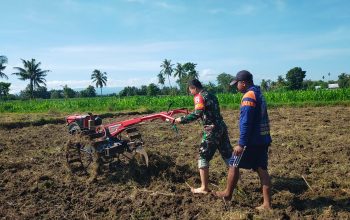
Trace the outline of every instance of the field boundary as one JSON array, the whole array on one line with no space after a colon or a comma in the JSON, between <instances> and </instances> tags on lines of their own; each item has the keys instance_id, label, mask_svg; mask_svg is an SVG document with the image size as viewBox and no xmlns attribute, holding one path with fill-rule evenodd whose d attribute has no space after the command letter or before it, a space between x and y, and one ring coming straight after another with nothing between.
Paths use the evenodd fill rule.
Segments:
<instances>
[{"instance_id":1,"label":"field boundary","mask_svg":"<svg viewBox=\"0 0 350 220\"><path fill-rule=\"evenodd\" d=\"M29 120L21 119L21 121L5 122L0 122L0 128L12 129L33 126L41 126L47 124L65 124L65 117L72 114L72 113L61 113L59 117L41 116L42 113L32 113L40 116L39 119ZM308 102L300 103L296 102L284 103L278 103L268 104L269 109L278 108L296 108L317 107L321 107L328 106L332 107L337 106L342 106L346 107L350 106L350 101L345 101L323 102ZM150 114L160 111L164 111L164 110L156 108L153 110L149 109L145 110L141 107L139 111L135 110L128 112L125 109L123 112L113 113L114 112L94 113L102 118L102 119L129 115L131 116L135 115ZM223 105L220 107L224 110L236 110L240 107L238 103L235 103L231 105ZM8 113L8 114L16 116L16 113ZM191 111L192 110L192 106L187 108ZM83 114L87 112L82 112ZM64 114L65 116L60 116Z\"/></svg>"},{"instance_id":2,"label":"field boundary","mask_svg":"<svg viewBox=\"0 0 350 220\"><path fill-rule=\"evenodd\" d=\"M61 118L50 118L46 119L42 118L36 120L26 121L6 122L0 122L0 128L12 129L33 126L41 126L47 124L62 124L66 123L65 118L59 117ZM149 111L136 111L128 112L112 113L108 112L106 113L98 114L102 119L107 118L123 116L130 115L130 116L135 115L149 114L154 112L155 111L151 111L147 110Z\"/></svg>"},{"instance_id":3,"label":"field boundary","mask_svg":"<svg viewBox=\"0 0 350 220\"><path fill-rule=\"evenodd\" d=\"M22 100L0 101L0 113L48 113L52 114L59 113L90 112L98 112L143 111L165 111L169 105L173 108L193 107L193 96L131 96L129 97L105 97L83 98L76 98L60 100L58 99L42 99ZM340 105L350 105L350 88L346 89L330 90L302 91L270 92L265 92L264 96L269 107L278 106L317 106ZM230 94L226 93L222 94L216 94L221 107L238 108L242 97L241 93Z\"/></svg>"}]
</instances>

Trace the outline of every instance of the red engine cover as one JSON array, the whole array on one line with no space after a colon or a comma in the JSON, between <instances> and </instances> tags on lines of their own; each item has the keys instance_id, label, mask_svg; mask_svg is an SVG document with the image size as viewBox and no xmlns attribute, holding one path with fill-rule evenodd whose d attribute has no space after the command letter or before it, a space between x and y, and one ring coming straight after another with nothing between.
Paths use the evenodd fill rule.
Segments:
<instances>
[{"instance_id":1,"label":"red engine cover","mask_svg":"<svg viewBox=\"0 0 350 220\"><path fill-rule=\"evenodd\" d=\"M89 115L81 115L75 114L77 115L72 115L67 117L66 120L67 124L72 124L70 123L76 122L81 126L85 128L89 127L88 126L88 120L90 120L93 118Z\"/></svg>"}]
</instances>

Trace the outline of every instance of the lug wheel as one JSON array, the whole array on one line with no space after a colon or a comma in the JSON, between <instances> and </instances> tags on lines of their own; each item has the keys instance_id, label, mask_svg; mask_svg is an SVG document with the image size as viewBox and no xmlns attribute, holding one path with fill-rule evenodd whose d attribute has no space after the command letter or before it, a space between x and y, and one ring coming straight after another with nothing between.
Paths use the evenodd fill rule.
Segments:
<instances>
[{"instance_id":1,"label":"lug wheel","mask_svg":"<svg viewBox=\"0 0 350 220\"><path fill-rule=\"evenodd\" d=\"M66 145L65 154L66 152L66 160L67 166L71 172L73 174L77 176L88 176L93 178L97 178L96 177L99 171L100 163L100 156L87 136L83 136L80 132L76 127L69 131L73 131L71 138Z\"/></svg>"},{"instance_id":2,"label":"lug wheel","mask_svg":"<svg viewBox=\"0 0 350 220\"><path fill-rule=\"evenodd\" d=\"M141 134L136 127L130 127L125 130L125 136L122 140L127 140L128 144L129 151L123 153L121 156L126 158L130 160L134 160L138 165L147 165L148 167L148 156L143 147L143 142Z\"/></svg>"}]
</instances>

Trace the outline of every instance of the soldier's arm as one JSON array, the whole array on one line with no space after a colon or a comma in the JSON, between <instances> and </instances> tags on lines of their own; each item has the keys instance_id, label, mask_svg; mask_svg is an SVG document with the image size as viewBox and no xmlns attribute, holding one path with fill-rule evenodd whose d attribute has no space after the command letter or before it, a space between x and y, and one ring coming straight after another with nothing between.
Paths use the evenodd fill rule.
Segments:
<instances>
[{"instance_id":1,"label":"soldier's arm","mask_svg":"<svg viewBox=\"0 0 350 220\"><path fill-rule=\"evenodd\" d=\"M205 103L204 99L201 94L196 94L194 98L195 110L191 113L186 116L182 117L181 116L181 121L180 123L184 124L189 123L198 119L198 118L202 117L203 113L204 113Z\"/></svg>"},{"instance_id":2,"label":"soldier's arm","mask_svg":"<svg viewBox=\"0 0 350 220\"><path fill-rule=\"evenodd\" d=\"M202 116L203 114L203 110L197 109L195 110L189 114L185 116L181 117L181 124L186 124L196 120Z\"/></svg>"}]
</instances>

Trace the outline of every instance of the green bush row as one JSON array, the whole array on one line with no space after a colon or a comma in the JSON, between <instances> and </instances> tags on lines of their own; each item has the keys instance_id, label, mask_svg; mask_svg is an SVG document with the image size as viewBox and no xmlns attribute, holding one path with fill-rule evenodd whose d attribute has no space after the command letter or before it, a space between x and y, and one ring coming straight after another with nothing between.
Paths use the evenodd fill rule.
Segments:
<instances>
[{"instance_id":1,"label":"green bush row","mask_svg":"<svg viewBox=\"0 0 350 220\"><path fill-rule=\"evenodd\" d=\"M166 111L168 106L172 102L172 108L178 108L185 107L189 108L193 107L193 96L158 96L154 97L142 96L134 96L130 97L106 97L84 98L76 98L61 100L63 99L33 100L21 101L17 100L13 101L0 101L0 113L24 113L28 112L32 113L59 112L69 113L76 112L108 112L137 110ZM264 93L268 105L273 106L300 106L307 105L309 102L312 106L342 103L348 103L350 100L350 89L338 89L336 90L297 91L275 92L268 92ZM243 94L217 94L221 107L238 108L242 95Z\"/></svg>"}]
</instances>

